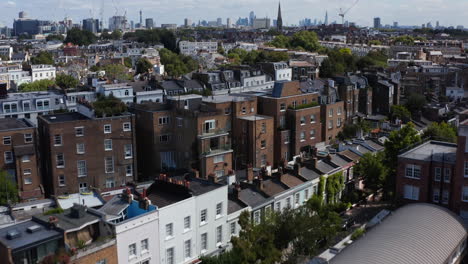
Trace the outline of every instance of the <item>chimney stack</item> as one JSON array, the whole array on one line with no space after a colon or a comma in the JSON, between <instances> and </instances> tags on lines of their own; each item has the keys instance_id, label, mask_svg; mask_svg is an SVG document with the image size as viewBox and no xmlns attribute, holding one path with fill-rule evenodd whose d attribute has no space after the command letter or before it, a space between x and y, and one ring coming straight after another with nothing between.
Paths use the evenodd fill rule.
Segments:
<instances>
[{"instance_id":1,"label":"chimney stack","mask_svg":"<svg viewBox=\"0 0 468 264\"><path fill-rule=\"evenodd\" d=\"M256 190L262 191L264 190L263 181L263 180L259 178L260 179L255 179L254 181L255 187L258 189Z\"/></svg>"},{"instance_id":2,"label":"chimney stack","mask_svg":"<svg viewBox=\"0 0 468 264\"><path fill-rule=\"evenodd\" d=\"M253 167L249 164L246 170L247 170L247 179L249 183L252 183L254 179Z\"/></svg>"},{"instance_id":3,"label":"chimney stack","mask_svg":"<svg viewBox=\"0 0 468 264\"><path fill-rule=\"evenodd\" d=\"M208 180L211 182L216 183L218 182L218 179L214 173L210 173L208 176Z\"/></svg>"},{"instance_id":4,"label":"chimney stack","mask_svg":"<svg viewBox=\"0 0 468 264\"><path fill-rule=\"evenodd\" d=\"M236 184L234 189L233 190L234 197L237 199L239 199L239 195L241 191L241 187L240 184Z\"/></svg>"}]
</instances>

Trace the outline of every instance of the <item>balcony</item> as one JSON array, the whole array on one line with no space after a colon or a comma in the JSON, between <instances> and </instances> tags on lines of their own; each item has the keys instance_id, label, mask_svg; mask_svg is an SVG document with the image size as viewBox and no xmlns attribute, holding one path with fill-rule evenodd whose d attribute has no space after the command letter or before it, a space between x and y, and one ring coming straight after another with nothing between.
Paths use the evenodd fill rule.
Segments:
<instances>
[{"instance_id":1,"label":"balcony","mask_svg":"<svg viewBox=\"0 0 468 264\"><path fill-rule=\"evenodd\" d=\"M233 151L231 147L231 144L225 144L215 147L211 148L201 154L204 157L213 156L225 153L228 153Z\"/></svg>"},{"instance_id":2,"label":"balcony","mask_svg":"<svg viewBox=\"0 0 468 264\"><path fill-rule=\"evenodd\" d=\"M201 139L209 138L212 137L225 136L229 135L229 133L226 129L218 128L216 129L203 129L202 134L197 136Z\"/></svg>"}]
</instances>

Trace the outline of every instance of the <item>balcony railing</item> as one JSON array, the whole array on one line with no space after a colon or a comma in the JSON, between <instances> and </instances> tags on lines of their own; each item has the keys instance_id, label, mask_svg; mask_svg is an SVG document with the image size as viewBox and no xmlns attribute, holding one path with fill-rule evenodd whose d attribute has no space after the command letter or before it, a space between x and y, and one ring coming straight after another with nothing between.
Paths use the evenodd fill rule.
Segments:
<instances>
[{"instance_id":1,"label":"balcony railing","mask_svg":"<svg viewBox=\"0 0 468 264\"><path fill-rule=\"evenodd\" d=\"M202 153L202 156L212 155L218 153L227 152L225 151L230 151L232 147L231 144L225 144L209 150Z\"/></svg>"}]
</instances>

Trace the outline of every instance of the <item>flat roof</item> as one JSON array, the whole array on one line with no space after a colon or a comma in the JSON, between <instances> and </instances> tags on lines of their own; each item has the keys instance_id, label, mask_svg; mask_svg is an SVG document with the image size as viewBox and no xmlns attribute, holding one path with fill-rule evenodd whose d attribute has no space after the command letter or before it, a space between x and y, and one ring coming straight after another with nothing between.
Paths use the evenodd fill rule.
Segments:
<instances>
[{"instance_id":1,"label":"flat roof","mask_svg":"<svg viewBox=\"0 0 468 264\"><path fill-rule=\"evenodd\" d=\"M445 162L454 163L456 162L456 158L457 144L453 143L436 141L428 141L414 148L409 150L404 153L399 155L399 158L403 158L416 160L429 161Z\"/></svg>"},{"instance_id":2,"label":"flat roof","mask_svg":"<svg viewBox=\"0 0 468 264\"><path fill-rule=\"evenodd\" d=\"M25 249L36 246L42 243L52 240L58 239L62 237L61 233L58 231L53 229L49 229L37 222L29 220L24 222L13 225L2 229L0 229L0 242L7 247L12 249L13 251L18 250ZM16 231L20 233L20 236L11 240L7 238L7 233L11 231ZM33 233L30 233L27 231L28 227L39 226L40 228L39 230Z\"/></svg>"},{"instance_id":3,"label":"flat roof","mask_svg":"<svg viewBox=\"0 0 468 264\"><path fill-rule=\"evenodd\" d=\"M92 208L93 207L98 207L103 205L104 201L97 194L93 192L93 194L89 195L83 195L79 193L71 194L66 197L64 196L56 199L57 202L60 207L60 208L65 209L71 208L75 203L78 203Z\"/></svg>"},{"instance_id":4,"label":"flat roof","mask_svg":"<svg viewBox=\"0 0 468 264\"><path fill-rule=\"evenodd\" d=\"M30 123L23 119L9 118L2 118L4 119L0 119L0 131L10 130L15 129L25 128L29 128L34 127Z\"/></svg>"},{"instance_id":5,"label":"flat roof","mask_svg":"<svg viewBox=\"0 0 468 264\"><path fill-rule=\"evenodd\" d=\"M78 112L70 112L66 113L55 114L43 116L41 117L51 123L57 123L74 121L83 120L89 120L90 118Z\"/></svg>"},{"instance_id":6,"label":"flat roof","mask_svg":"<svg viewBox=\"0 0 468 264\"><path fill-rule=\"evenodd\" d=\"M203 101L206 102L218 103L233 102L240 102L253 100L255 99L254 96L250 95L238 94L226 94L224 95L218 95L203 97Z\"/></svg>"},{"instance_id":7,"label":"flat roof","mask_svg":"<svg viewBox=\"0 0 468 264\"><path fill-rule=\"evenodd\" d=\"M453 253L458 247L467 237L467 229L459 217L447 209L436 205L419 203L407 205L397 210L388 217L380 224L374 227L362 237L347 247L330 261L331 264L400 264L409 263L416 264L439 263L447 263Z\"/></svg>"},{"instance_id":8,"label":"flat roof","mask_svg":"<svg viewBox=\"0 0 468 264\"><path fill-rule=\"evenodd\" d=\"M95 223L100 221L100 217L93 214L87 211L87 208L84 208L84 214L78 218L72 215L72 209L66 209L63 213L47 215L37 215L32 218L36 220L45 223L46 225L49 221L49 217L53 216L57 218L58 220L57 224L57 228L62 230L66 232L72 232L77 231L87 226Z\"/></svg>"}]
</instances>

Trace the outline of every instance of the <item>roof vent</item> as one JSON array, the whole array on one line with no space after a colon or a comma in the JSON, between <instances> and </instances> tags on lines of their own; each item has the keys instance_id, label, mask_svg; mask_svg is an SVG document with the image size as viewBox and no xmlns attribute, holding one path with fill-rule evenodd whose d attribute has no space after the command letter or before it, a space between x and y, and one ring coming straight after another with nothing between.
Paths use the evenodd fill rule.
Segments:
<instances>
[{"instance_id":1,"label":"roof vent","mask_svg":"<svg viewBox=\"0 0 468 264\"><path fill-rule=\"evenodd\" d=\"M34 233L41 230L42 228L42 227L38 225L35 225L31 226L27 228L27 232L32 233Z\"/></svg>"},{"instance_id":2,"label":"roof vent","mask_svg":"<svg viewBox=\"0 0 468 264\"><path fill-rule=\"evenodd\" d=\"M7 239L11 240L21 237L21 233L17 229L13 229L13 230L8 231L6 236L7 238Z\"/></svg>"}]
</instances>

